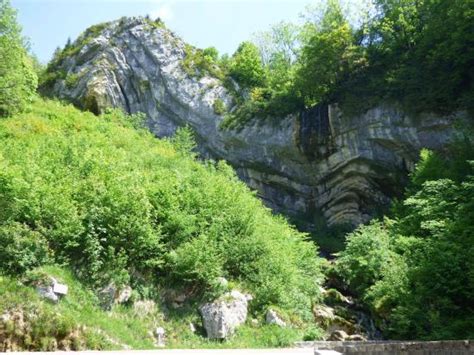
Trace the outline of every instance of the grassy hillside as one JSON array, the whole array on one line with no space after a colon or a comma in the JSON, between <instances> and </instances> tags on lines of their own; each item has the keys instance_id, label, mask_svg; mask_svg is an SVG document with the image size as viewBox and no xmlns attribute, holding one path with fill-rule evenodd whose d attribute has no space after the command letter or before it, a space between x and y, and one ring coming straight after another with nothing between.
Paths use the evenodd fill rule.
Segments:
<instances>
[{"instance_id":1,"label":"grassy hillside","mask_svg":"<svg viewBox=\"0 0 474 355\"><path fill-rule=\"evenodd\" d=\"M157 140L151 133L139 128L141 116L127 116L116 110L98 117L52 101L37 100L24 113L0 121L0 270L3 275L2 284L13 299L17 292L24 292L36 302L30 290L16 284L11 277L22 279L31 271L49 265L61 265L70 282L82 284L76 287L96 291L111 283L118 287L129 285L134 289L133 300L152 299L159 304L167 304L163 296L171 289L187 295L187 302L181 314L175 316L176 327L186 316L198 321L197 304L215 298L230 288L236 288L253 294L251 306L252 317L262 320L267 307L271 305L291 315L295 328L304 328L305 321L311 320L311 305L318 297L318 285L322 279L315 247L281 218L273 216L223 162L197 162L192 154L193 142L189 131L181 129L173 140ZM44 307L45 312L57 312L60 318L66 315L60 311L74 309L74 302L89 310L84 315L68 311L66 322L72 326L87 325L100 329L102 323L90 325L92 319L104 319L100 313L90 317L98 303L81 296L76 301L73 297L58 308ZM120 330L121 325L109 334L125 334L119 341L135 348L149 346L150 342ZM100 341L86 345L93 348L107 346L107 342ZM221 287L218 277L225 277L229 282L228 287ZM33 342L31 348L45 348L45 344ZM135 334L141 334L146 324L138 327ZM293 337L303 335L288 329Z\"/></svg>"},{"instance_id":2,"label":"grassy hillside","mask_svg":"<svg viewBox=\"0 0 474 355\"><path fill-rule=\"evenodd\" d=\"M51 351L61 349L65 350L98 349L121 349L129 347L139 349L153 348L153 337L148 334L153 325L153 318L138 316L131 307L117 307L111 312L106 312L99 308L97 298L92 291L82 285L70 272L58 267L49 266L41 268L22 276L21 282L16 278L0 276L0 291L2 295L0 302L0 314L7 315L8 319L0 324L0 351L13 350L43 350ZM69 286L68 295L57 304L53 304L42 299L31 286L31 280L44 275L52 276Z\"/></svg>"}]
</instances>

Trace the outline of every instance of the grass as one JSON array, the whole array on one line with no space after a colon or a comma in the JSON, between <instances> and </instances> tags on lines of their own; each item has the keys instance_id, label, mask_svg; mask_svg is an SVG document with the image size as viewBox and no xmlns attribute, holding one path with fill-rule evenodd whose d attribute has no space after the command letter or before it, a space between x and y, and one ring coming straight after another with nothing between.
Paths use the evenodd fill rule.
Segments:
<instances>
[{"instance_id":1,"label":"grass","mask_svg":"<svg viewBox=\"0 0 474 355\"><path fill-rule=\"evenodd\" d=\"M146 319L137 318L130 307L115 307L112 312L106 312L99 308L97 298L92 291L86 288L67 270L54 266L47 266L35 270L33 274L43 274L51 276L68 285L68 294L56 304L40 298L32 286L27 285L31 273L24 278L24 283L9 277L0 277L0 314L5 314L12 311L22 311L28 323L28 328L20 337L16 336L16 340L20 349L31 350L56 350L56 347L51 347L51 338L56 339L62 349L61 340L68 338L75 333L79 333L70 345L73 350L90 349L110 350L127 348L140 349L149 349L154 347L152 338L148 333L152 328L151 322ZM7 331L1 335L13 334L19 330L17 326L10 325L10 333L7 325Z\"/></svg>"},{"instance_id":2,"label":"grass","mask_svg":"<svg viewBox=\"0 0 474 355\"><path fill-rule=\"evenodd\" d=\"M27 275L22 281L3 276L0 277L0 314L4 314L11 310L21 310L26 314L35 315L28 318L30 323L30 333L23 334L23 340L17 340L21 344L19 349L30 350L57 350L55 343L61 344L61 339L67 338L78 330L84 330L71 346L73 350L89 349L108 350L117 350L126 348L139 349L151 349L155 348L150 332L157 326L163 326L166 331L167 348L208 348L212 349L233 348L255 348L288 347L298 340L306 338L314 329L299 329L291 327L283 328L273 325L264 324L262 315L257 320L249 315L247 323L238 328L235 334L226 341L218 341L207 339L195 307L167 311L166 320L156 324L156 319L162 316L144 318L137 316L131 305L114 306L111 312L100 310L98 300L94 293L88 289L68 270L57 266L46 266L37 269ZM48 275L69 286L68 294L55 304L40 298L32 286L28 286L29 280L36 279L38 275ZM195 332L190 329L191 322L195 327ZM17 330L11 328L12 334ZM323 332L316 332L320 336Z\"/></svg>"}]
</instances>

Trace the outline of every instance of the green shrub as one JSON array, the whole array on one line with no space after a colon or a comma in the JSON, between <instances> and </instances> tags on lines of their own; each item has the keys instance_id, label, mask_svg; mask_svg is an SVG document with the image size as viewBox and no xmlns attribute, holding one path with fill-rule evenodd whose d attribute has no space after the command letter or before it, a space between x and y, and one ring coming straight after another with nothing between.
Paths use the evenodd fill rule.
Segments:
<instances>
[{"instance_id":1,"label":"green shrub","mask_svg":"<svg viewBox=\"0 0 474 355\"><path fill-rule=\"evenodd\" d=\"M378 222L373 222L368 225L360 227L353 232L347 235L346 240L347 240L345 249L339 253L339 257L337 261L337 269L349 286L359 293L369 288L382 277L383 270L389 266L394 253L390 250L391 243L390 236L390 221L386 220L384 223Z\"/></svg>"},{"instance_id":2,"label":"green shrub","mask_svg":"<svg viewBox=\"0 0 474 355\"><path fill-rule=\"evenodd\" d=\"M225 104L222 99L217 98L214 102L213 105L214 113L218 115L222 115L226 113L227 112Z\"/></svg>"},{"instance_id":3,"label":"green shrub","mask_svg":"<svg viewBox=\"0 0 474 355\"><path fill-rule=\"evenodd\" d=\"M32 99L35 94L38 79L35 71L33 67L33 60L28 56L21 32L21 27L17 24L16 12L11 6L9 0L0 0L0 117L14 114L23 110Z\"/></svg>"},{"instance_id":4,"label":"green shrub","mask_svg":"<svg viewBox=\"0 0 474 355\"><path fill-rule=\"evenodd\" d=\"M207 75L221 80L225 78L225 73L218 63L218 54L216 49L212 47L203 50L194 47L186 43L185 48L185 56L181 63L182 67L189 76L199 78L199 79Z\"/></svg>"},{"instance_id":5,"label":"green shrub","mask_svg":"<svg viewBox=\"0 0 474 355\"><path fill-rule=\"evenodd\" d=\"M71 73L66 76L65 81L66 85L69 89L74 88L77 84L80 78L80 75L76 73Z\"/></svg>"},{"instance_id":6,"label":"green shrub","mask_svg":"<svg viewBox=\"0 0 474 355\"><path fill-rule=\"evenodd\" d=\"M164 23L160 18L155 18L157 19L153 20L148 16L147 17L146 15L145 20L148 26L150 26L151 29L161 29L165 28L165 24Z\"/></svg>"},{"instance_id":7,"label":"green shrub","mask_svg":"<svg viewBox=\"0 0 474 355\"><path fill-rule=\"evenodd\" d=\"M198 296L214 292L215 278L221 276L241 285L255 296L254 307L260 309L269 304L275 304L308 318L322 278L315 248L304 236L289 226L285 220L273 216L236 176L230 167L223 162L196 162L192 150L195 145L190 129L180 129L172 140L158 140L148 131L134 128L134 120L117 111L108 111L99 117L53 102L37 101L26 114L0 122L0 182L0 227L14 223L27 226L32 236L39 233L47 242L54 261L71 265L83 281L96 288L109 282L119 284L133 282L136 288L165 285L190 286ZM141 278L132 278L137 272Z\"/></svg>"},{"instance_id":8,"label":"green shrub","mask_svg":"<svg viewBox=\"0 0 474 355\"><path fill-rule=\"evenodd\" d=\"M412 181L404 199L397 203L392 213L395 219L389 223L376 222L360 228L348 236L347 247L341 254L336 266L339 272L370 310L387 337L401 339L459 339L472 337L474 333L472 322L474 312L471 305L474 294L474 264L472 260L474 227L474 162L474 150L467 131L466 136L454 141L449 150L442 155L423 151L421 160L412 175Z\"/></svg>"},{"instance_id":9,"label":"green shrub","mask_svg":"<svg viewBox=\"0 0 474 355\"><path fill-rule=\"evenodd\" d=\"M232 57L230 64L230 70L229 74L241 85L249 88L263 85L265 81L265 71L260 56L258 48L252 42L242 42Z\"/></svg>"},{"instance_id":10,"label":"green shrub","mask_svg":"<svg viewBox=\"0 0 474 355\"><path fill-rule=\"evenodd\" d=\"M50 257L50 251L46 240L38 231L33 231L25 225L17 223L8 223L3 225L0 224L0 271L5 274L16 275L22 274L28 270L47 263Z\"/></svg>"},{"instance_id":11,"label":"green shrub","mask_svg":"<svg viewBox=\"0 0 474 355\"><path fill-rule=\"evenodd\" d=\"M168 257L169 272L175 280L175 282L182 285L187 283L194 284L197 282L207 287L211 286L216 278L223 275L223 258L218 251L214 241L204 235L195 238L186 243L182 243L177 249L171 252Z\"/></svg>"}]
</instances>

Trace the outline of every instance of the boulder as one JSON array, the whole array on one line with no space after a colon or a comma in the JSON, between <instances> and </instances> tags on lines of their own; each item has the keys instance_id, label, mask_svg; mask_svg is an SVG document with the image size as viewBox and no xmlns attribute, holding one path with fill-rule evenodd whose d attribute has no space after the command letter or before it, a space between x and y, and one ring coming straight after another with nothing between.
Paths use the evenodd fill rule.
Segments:
<instances>
[{"instance_id":1,"label":"boulder","mask_svg":"<svg viewBox=\"0 0 474 355\"><path fill-rule=\"evenodd\" d=\"M335 320L336 316L334 313L334 309L330 307L322 305L318 305L314 307L313 312L314 317L316 322L320 325L324 327L328 326Z\"/></svg>"},{"instance_id":2,"label":"boulder","mask_svg":"<svg viewBox=\"0 0 474 355\"><path fill-rule=\"evenodd\" d=\"M202 316L203 326L205 328L208 338L213 339L224 339L232 335L237 327L245 322L247 317L247 313L248 301L252 299L250 295L245 295L238 291L234 290L227 293L218 299L212 302L204 304L199 309Z\"/></svg>"},{"instance_id":3,"label":"boulder","mask_svg":"<svg viewBox=\"0 0 474 355\"><path fill-rule=\"evenodd\" d=\"M349 336L345 331L341 330L336 330L332 332L328 340L333 341L345 341Z\"/></svg>"},{"instance_id":4,"label":"boulder","mask_svg":"<svg viewBox=\"0 0 474 355\"><path fill-rule=\"evenodd\" d=\"M121 304L124 303L128 302L132 295L132 289L130 286L126 286L123 288L118 290L117 295L116 293L115 303Z\"/></svg>"},{"instance_id":5,"label":"boulder","mask_svg":"<svg viewBox=\"0 0 474 355\"><path fill-rule=\"evenodd\" d=\"M53 302L53 303L57 303L59 301L59 297L55 294L52 287L48 285L49 286L38 286L36 289L39 296Z\"/></svg>"},{"instance_id":6,"label":"boulder","mask_svg":"<svg viewBox=\"0 0 474 355\"><path fill-rule=\"evenodd\" d=\"M322 294L324 298L324 302L330 305L334 305L339 304L346 305L350 306L354 304L353 300L350 298L345 296L340 292L337 289L331 288L323 291Z\"/></svg>"},{"instance_id":7,"label":"boulder","mask_svg":"<svg viewBox=\"0 0 474 355\"><path fill-rule=\"evenodd\" d=\"M111 283L106 286L100 290L99 289L98 295L101 305L104 310L110 310L114 304L121 304L127 302L130 298L132 293L132 289L128 286L123 287L119 288L115 285Z\"/></svg>"},{"instance_id":8,"label":"boulder","mask_svg":"<svg viewBox=\"0 0 474 355\"><path fill-rule=\"evenodd\" d=\"M57 303L61 297L66 295L68 291L68 286L64 284L59 283L56 279L52 277L48 277L46 280L42 280L36 287L37 292L41 297L51 301Z\"/></svg>"},{"instance_id":9,"label":"boulder","mask_svg":"<svg viewBox=\"0 0 474 355\"><path fill-rule=\"evenodd\" d=\"M348 341L367 341L367 338L364 336L360 334L352 334L354 335L350 335L345 339Z\"/></svg>"},{"instance_id":10,"label":"boulder","mask_svg":"<svg viewBox=\"0 0 474 355\"><path fill-rule=\"evenodd\" d=\"M286 325L286 324L279 316L274 310L269 309L266 314L266 323L269 324L273 324L277 325L281 327L285 327Z\"/></svg>"},{"instance_id":11,"label":"boulder","mask_svg":"<svg viewBox=\"0 0 474 355\"><path fill-rule=\"evenodd\" d=\"M182 307L187 300L192 297L192 293L193 291L189 289L166 289L162 292L162 296L167 304L171 306L174 310L175 309Z\"/></svg>"}]
</instances>

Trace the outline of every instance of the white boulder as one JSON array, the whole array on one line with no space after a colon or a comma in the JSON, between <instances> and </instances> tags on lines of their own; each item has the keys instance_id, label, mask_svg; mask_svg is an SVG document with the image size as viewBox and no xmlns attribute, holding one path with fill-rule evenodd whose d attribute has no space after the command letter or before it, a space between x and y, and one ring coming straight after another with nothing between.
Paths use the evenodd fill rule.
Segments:
<instances>
[{"instance_id":1,"label":"white boulder","mask_svg":"<svg viewBox=\"0 0 474 355\"><path fill-rule=\"evenodd\" d=\"M286 324L279 316L274 310L269 309L266 314L266 323L269 324L273 324L277 325L281 327L286 327Z\"/></svg>"},{"instance_id":2,"label":"white boulder","mask_svg":"<svg viewBox=\"0 0 474 355\"><path fill-rule=\"evenodd\" d=\"M233 334L236 328L245 322L247 317L248 301L252 299L250 295L245 295L238 291L234 290L225 294L215 301L205 304L200 307L204 328L206 329L207 337L211 339L224 339Z\"/></svg>"},{"instance_id":3,"label":"white boulder","mask_svg":"<svg viewBox=\"0 0 474 355\"><path fill-rule=\"evenodd\" d=\"M36 289L39 295L44 298L56 303L58 302L61 296L65 296L68 291L68 286L64 284L59 283L56 279L52 277L48 277L48 279L41 283L42 284L37 285Z\"/></svg>"}]
</instances>

